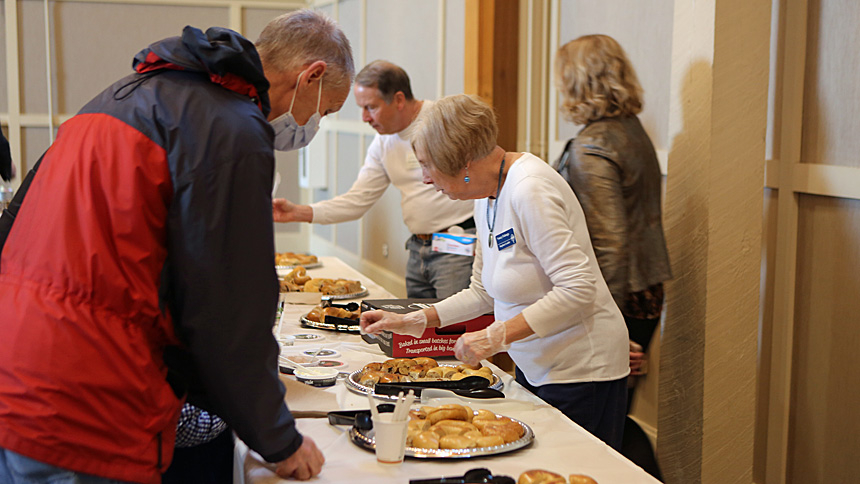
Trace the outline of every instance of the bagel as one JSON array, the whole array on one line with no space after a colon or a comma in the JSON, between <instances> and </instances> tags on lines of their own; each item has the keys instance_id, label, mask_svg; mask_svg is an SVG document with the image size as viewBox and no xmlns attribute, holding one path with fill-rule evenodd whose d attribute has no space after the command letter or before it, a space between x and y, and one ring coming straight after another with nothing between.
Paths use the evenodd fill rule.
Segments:
<instances>
[{"instance_id":1,"label":"bagel","mask_svg":"<svg viewBox=\"0 0 860 484\"><path fill-rule=\"evenodd\" d=\"M316 322L320 322L323 316L321 311L319 307L316 307L309 311L306 317L309 321Z\"/></svg>"},{"instance_id":2,"label":"bagel","mask_svg":"<svg viewBox=\"0 0 860 484\"><path fill-rule=\"evenodd\" d=\"M462 363L455 368L460 372L464 372L464 370L478 370L482 368L482 364L480 363L473 365Z\"/></svg>"},{"instance_id":3,"label":"bagel","mask_svg":"<svg viewBox=\"0 0 860 484\"><path fill-rule=\"evenodd\" d=\"M569 477L569 484L598 484L595 480L589 476L584 475L580 474L570 474Z\"/></svg>"},{"instance_id":4,"label":"bagel","mask_svg":"<svg viewBox=\"0 0 860 484\"><path fill-rule=\"evenodd\" d=\"M558 474L546 470L538 469L535 469L526 471L520 475L517 481L517 484L567 484L567 483L564 477Z\"/></svg>"},{"instance_id":5,"label":"bagel","mask_svg":"<svg viewBox=\"0 0 860 484\"><path fill-rule=\"evenodd\" d=\"M476 445L479 447L491 447L495 446L504 445L505 441L503 437L498 435L483 436L476 438Z\"/></svg>"},{"instance_id":6,"label":"bagel","mask_svg":"<svg viewBox=\"0 0 860 484\"><path fill-rule=\"evenodd\" d=\"M382 365L382 363L378 362L372 362L365 365L362 370L363 371L371 370L376 371L381 371Z\"/></svg>"},{"instance_id":7,"label":"bagel","mask_svg":"<svg viewBox=\"0 0 860 484\"><path fill-rule=\"evenodd\" d=\"M439 437L437 434L429 430L425 430L413 436L412 441L412 445L417 448L434 449L438 449L440 444Z\"/></svg>"},{"instance_id":8,"label":"bagel","mask_svg":"<svg viewBox=\"0 0 860 484\"><path fill-rule=\"evenodd\" d=\"M436 361L435 359L427 357L418 357L413 359L416 363L416 364L428 366L426 367L430 368L437 367L439 366Z\"/></svg>"},{"instance_id":9,"label":"bagel","mask_svg":"<svg viewBox=\"0 0 860 484\"><path fill-rule=\"evenodd\" d=\"M473 424L479 429L484 436L488 436L497 435L502 437L506 443L514 442L522 437L524 431L521 425L505 418L492 421L486 420L473 420Z\"/></svg>"},{"instance_id":10,"label":"bagel","mask_svg":"<svg viewBox=\"0 0 860 484\"><path fill-rule=\"evenodd\" d=\"M319 278L314 278L307 281L303 286L302 291L307 292L321 292L321 287L325 284L331 282L331 279Z\"/></svg>"},{"instance_id":11,"label":"bagel","mask_svg":"<svg viewBox=\"0 0 860 484\"><path fill-rule=\"evenodd\" d=\"M363 371L359 379L359 384L366 386L373 386L380 381L381 377L386 376L385 372L370 370Z\"/></svg>"},{"instance_id":12,"label":"bagel","mask_svg":"<svg viewBox=\"0 0 860 484\"><path fill-rule=\"evenodd\" d=\"M463 435L447 435L439 438L439 447L443 449L466 449L475 447L476 441Z\"/></svg>"},{"instance_id":13,"label":"bagel","mask_svg":"<svg viewBox=\"0 0 860 484\"><path fill-rule=\"evenodd\" d=\"M407 424L407 428L410 430L415 430L424 431L430 429L430 424L426 420L420 419L411 419Z\"/></svg>"},{"instance_id":14,"label":"bagel","mask_svg":"<svg viewBox=\"0 0 860 484\"><path fill-rule=\"evenodd\" d=\"M379 378L378 383L393 383L402 381L401 376L402 375L390 373L383 373Z\"/></svg>"},{"instance_id":15,"label":"bagel","mask_svg":"<svg viewBox=\"0 0 860 484\"><path fill-rule=\"evenodd\" d=\"M430 428L430 430L436 432L439 436L452 435L461 435L470 431L477 431L478 429L473 425L467 422L459 420L443 420L433 424Z\"/></svg>"},{"instance_id":16,"label":"bagel","mask_svg":"<svg viewBox=\"0 0 860 484\"><path fill-rule=\"evenodd\" d=\"M474 420L496 420L497 418L495 413L489 410L483 409L478 409L473 419Z\"/></svg>"},{"instance_id":17,"label":"bagel","mask_svg":"<svg viewBox=\"0 0 860 484\"><path fill-rule=\"evenodd\" d=\"M468 418L467 410L461 405L453 404L436 407L433 412L428 412L427 419L433 424L434 424L442 420L459 420L466 421Z\"/></svg>"},{"instance_id":18,"label":"bagel","mask_svg":"<svg viewBox=\"0 0 860 484\"><path fill-rule=\"evenodd\" d=\"M425 374L425 377L430 378L435 378L442 379L443 377L443 371L444 371L443 367L435 367L428 369Z\"/></svg>"}]
</instances>

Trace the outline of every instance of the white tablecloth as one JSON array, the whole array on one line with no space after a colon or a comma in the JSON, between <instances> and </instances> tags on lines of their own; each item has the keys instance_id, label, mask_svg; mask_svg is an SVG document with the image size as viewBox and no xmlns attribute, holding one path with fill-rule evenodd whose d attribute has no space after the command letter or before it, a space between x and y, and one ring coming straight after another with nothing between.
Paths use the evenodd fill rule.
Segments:
<instances>
[{"instance_id":1,"label":"white tablecloth","mask_svg":"<svg viewBox=\"0 0 860 484\"><path fill-rule=\"evenodd\" d=\"M542 468L564 475L578 473L590 475L601 484L658 483L651 476L515 382L512 377L488 362L483 362L504 380L506 399L487 400L478 404L469 404L475 408L486 408L522 421L530 426L535 434L535 441L530 447L507 454L473 459L440 460L406 459L402 465L386 466L378 464L373 453L359 447L350 441L347 426L331 426L326 419L301 418L296 421L301 434L312 438L325 456L326 462L321 474L313 482L336 483L406 483L410 479L461 475L471 468L486 467L496 474L516 477L527 469ZM341 371L351 372L371 361L383 361L388 358L375 346L365 343L359 336L300 327L299 317L312 309L307 305L286 305L282 319L281 334L315 333L326 337L320 342L296 343L294 350L323 347L337 351L341 355L333 358L348 364ZM324 389L312 388L297 382L292 376L283 375L287 389L286 401L291 410L310 410L367 409L369 404L365 396L351 392L343 381ZM273 468L241 442L237 442L236 461L245 472L237 472L237 480L252 484L266 484L284 482L275 475ZM334 257L322 257L323 267L307 271L314 277L337 277L360 280L370 293L362 299L381 299L394 297L380 286Z\"/></svg>"}]
</instances>

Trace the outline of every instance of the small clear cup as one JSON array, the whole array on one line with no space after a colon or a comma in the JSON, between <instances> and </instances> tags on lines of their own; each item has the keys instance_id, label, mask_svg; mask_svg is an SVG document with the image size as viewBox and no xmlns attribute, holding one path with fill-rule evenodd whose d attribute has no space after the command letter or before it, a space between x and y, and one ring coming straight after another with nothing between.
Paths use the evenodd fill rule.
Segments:
<instances>
[{"instance_id":1,"label":"small clear cup","mask_svg":"<svg viewBox=\"0 0 860 484\"><path fill-rule=\"evenodd\" d=\"M378 463L388 465L396 465L402 463L404 458L408 427L408 418L401 421L392 421L393 413L380 413L378 416L373 418L373 424L375 439L375 450Z\"/></svg>"}]
</instances>

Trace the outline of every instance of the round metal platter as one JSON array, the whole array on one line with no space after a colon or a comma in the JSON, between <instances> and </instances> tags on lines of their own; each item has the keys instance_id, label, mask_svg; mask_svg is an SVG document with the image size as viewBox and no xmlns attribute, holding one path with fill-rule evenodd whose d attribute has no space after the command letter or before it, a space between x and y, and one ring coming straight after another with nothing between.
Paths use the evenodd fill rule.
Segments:
<instances>
[{"instance_id":1,"label":"round metal platter","mask_svg":"<svg viewBox=\"0 0 860 484\"><path fill-rule=\"evenodd\" d=\"M409 457L431 459L460 459L496 455L514 451L529 446L535 439L534 433L528 425L516 419L510 419L523 427L524 433L520 439L509 443L497 446L462 449L429 449L406 446L405 455ZM368 450L375 450L374 429L363 430L352 427L349 432L350 439L357 445Z\"/></svg>"},{"instance_id":2,"label":"round metal platter","mask_svg":"<svg viewBox=\"0 0 860 484\"><path fill-rule=\"evenodd\" d=\"M346 384L349 390L359 394L364 394L371 393L374 398L384 400L397 401L397 395L390 395L376 394L371 387L363 385L358 382L362 369L358 369L350 373L349 377L345 379ZM489 387L489 388L501 391L504 387L504 383L497 375L493 374L493 381ZM438 366L454 367L458 365L443 364Z\"/></svg>"},{"instance_id":3,"label":"round metal platter","mask_svg":"<svg viewBox=\"0 0 860 484\"><path fill-rule=\"evenodd\" d=\"M356 324L336 324L321 322L315 322L306 318L307 314L300 316L300 322L303 327L306 327L353 334L360 334L360 326L356 320Z\"/></svg>"},{"instance_id":4,"label":"round metal platter","mask_svg":"<svg viewBox=\"0 0 860 484\"><path fill-rule=\"evenodd\" d=\"M342 300L353 299L363 297L368 295L368 289L363 285L361 285L361 289L359 292L346 294L334 295L324 294L321 296L332 300Z\"/></svg>"},{"instance_id":5,"label":"round metal platter","mask_svg":"<svg viewBox=\"0 0 860 484\"><path fill-rule=\"evenodd\" d=\"M290 272L296 267L301 266L307 269L313 269L322 267L323 263L319 261L312 263L306 264L284 265L276 265L275 267L277 272L279 276L283 276Z\"/></svg>"}]
</instances>

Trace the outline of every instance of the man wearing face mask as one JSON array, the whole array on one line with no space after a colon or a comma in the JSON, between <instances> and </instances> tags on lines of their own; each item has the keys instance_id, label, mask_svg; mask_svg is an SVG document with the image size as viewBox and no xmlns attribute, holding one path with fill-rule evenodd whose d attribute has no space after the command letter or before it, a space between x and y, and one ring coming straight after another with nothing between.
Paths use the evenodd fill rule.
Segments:
<instances>
[{"instance_id":1,"label":"man wearing face mask","mask_svg":"<svg viewBox=\"0 0 860 484\"><path fill-rule=\"evenodd\" d=\"M432 251L432 236L433 232L475 233L475 225L472 216L474 205L471 201L453 200L422 181L422 172L408 138L409 129L422 110L428 108L433 102L414 99L408 75L400 66L379 59L364 67L356 77L354 91L356 102L362 110L362 119L373 127L378 133L368 149L365 161L354 184L349 191L332 199L308 205L298 205L283 199L273 200L273 215L276 222L307 222L327 224L344 222L359 219L381 198L389 185L394 185L401 193L401 207L405 224L413 234L405 244L409 254L406 276L407 295L411 298L446 298L469 286L473 257Z\"/></svg>"},{"instance_id":2,"label":"man wearing face mask","mask_svg":"<svg viewBox=\"0 0 860 484\"><path fill-rule=\"evenodd\" d=\"M268 24L255 45L231 30L184 28L182 35L153 43L134 57L133 73L103 91L60 127L57 138L21 186L0 230L0 345L0 482L55 482L57 476L77 475L85 482L158 482L173 454L176 423L184 399L221 417L247 445L273 464L281 478L308 479L319 473L325 459L312 440L299 434L284 400L285 388L278 379L276 343L271 332L278 296L270 196L274 172L273 148L292 149L309 141L317 117L340 110L355 74L349 42L335 23L317 12L302 10L279 17Z\"/></svg>"}]
</instances>

